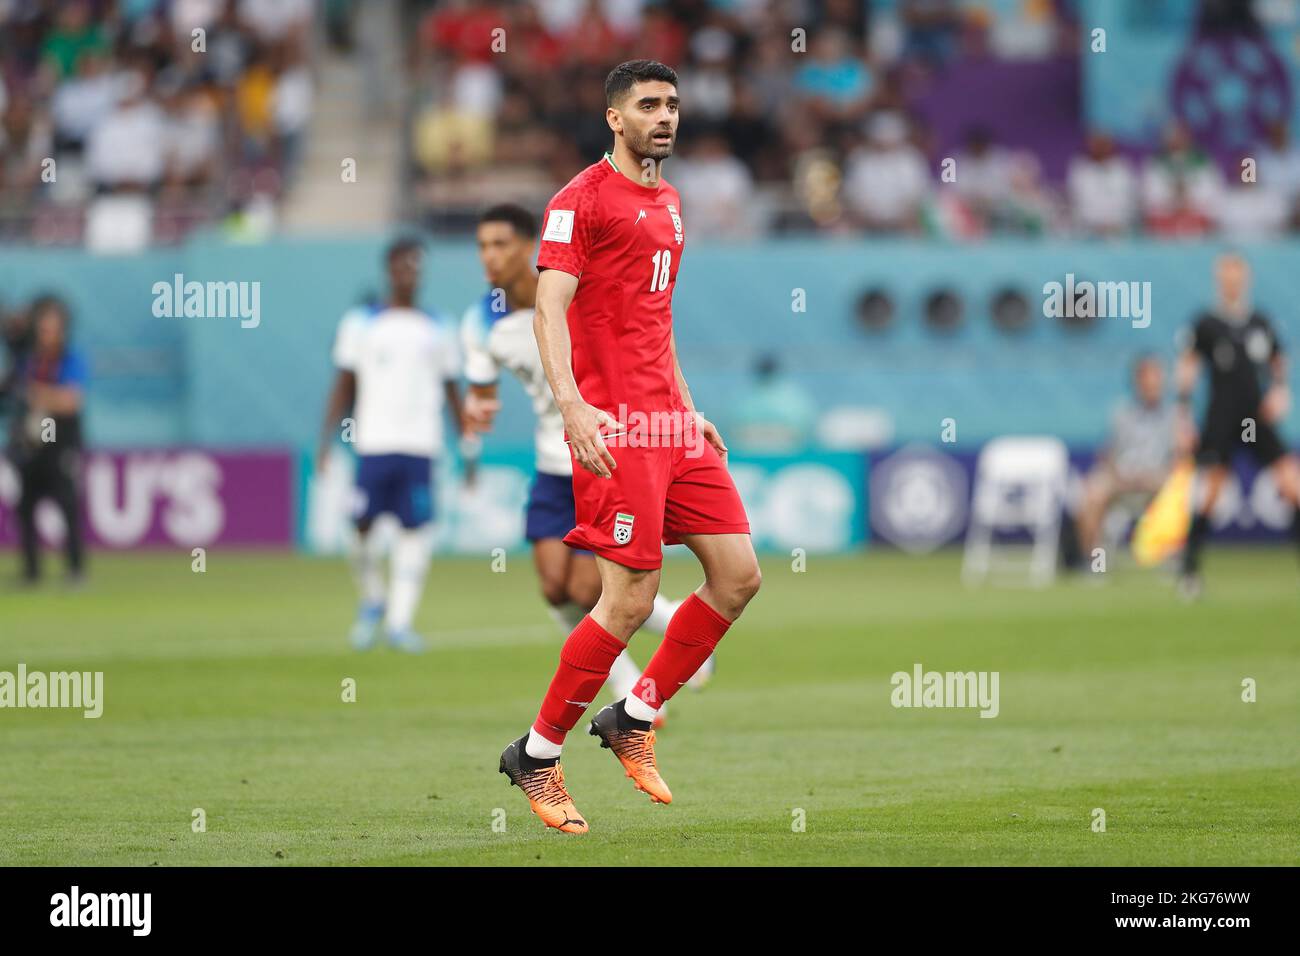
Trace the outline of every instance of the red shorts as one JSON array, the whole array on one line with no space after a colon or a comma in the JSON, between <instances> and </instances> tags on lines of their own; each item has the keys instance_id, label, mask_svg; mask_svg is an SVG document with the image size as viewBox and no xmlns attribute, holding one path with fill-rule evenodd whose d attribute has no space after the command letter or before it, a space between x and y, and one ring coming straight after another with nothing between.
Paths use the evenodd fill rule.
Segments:
<instances>
[{"instance_id":1,"label":"red shorts","mask_svg":"<svg viewBox=\"0 0 1300 956\"><path fill-rule=\"evenodd\" d=\"M600 478L574 462L573 483L577 526L564 537L565 544L590 551L626 567L642 570L660 569L662 562L662 544L680 544L680 535L751 533L745 509L725 464L711 445L702 441L695 445L677 443L677 447L609 446L617 465L609 479Z\"/></svg>"}]
</instances>

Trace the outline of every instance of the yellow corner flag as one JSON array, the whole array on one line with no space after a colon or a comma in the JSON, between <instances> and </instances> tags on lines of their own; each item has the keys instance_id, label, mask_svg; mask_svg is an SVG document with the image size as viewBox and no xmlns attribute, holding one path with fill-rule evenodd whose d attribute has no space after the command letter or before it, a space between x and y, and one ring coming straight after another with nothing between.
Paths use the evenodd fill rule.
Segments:
<instances>
[{"instance_id":1,"label":"yellow corner flag","mask_svg":"<svg viewBox=\"0 0 1300 956\"><path fill-rule=\"evenodd\" d=\"M1140 566L1147 567L1157 564L1180 550L1185 543L1191 520L1192 490L1195 467L1191 459L1184 459L1177 464L1139 520L1132 536L1132 548L1135 559Z\"/></svg>"}]
</instances>

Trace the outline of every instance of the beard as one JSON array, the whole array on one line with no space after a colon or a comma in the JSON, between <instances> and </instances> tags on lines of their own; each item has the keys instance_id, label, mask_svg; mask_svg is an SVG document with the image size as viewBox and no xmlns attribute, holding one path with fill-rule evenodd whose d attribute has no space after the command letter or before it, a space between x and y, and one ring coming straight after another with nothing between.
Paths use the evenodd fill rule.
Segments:
<instances>
[{"instance_id":1,"label":"beard","mask_svg":"<svg viewBox=\"0 0 1300 956\"><path fill-rule=\"evenodd\" d=\"M665 143L656 142L653 138L654 134L660 130L653 128L643 133L633 134L630 130L626 136L628 147L634 154L643 159L649 158L658 161L662 160L672 155L675 144L675 132L670 131L670 139Z\"/></svg>"}]
</instances>

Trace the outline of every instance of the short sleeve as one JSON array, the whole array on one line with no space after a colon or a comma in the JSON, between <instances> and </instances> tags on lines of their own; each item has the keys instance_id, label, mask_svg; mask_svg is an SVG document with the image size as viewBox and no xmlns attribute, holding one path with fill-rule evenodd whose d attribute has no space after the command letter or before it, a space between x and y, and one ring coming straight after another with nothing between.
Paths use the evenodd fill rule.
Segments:
<instances>
[{"instance_id":1,"label":"short sleeve","mask_svg":"<svg viewBox=\"0 0 1300 956\"><path fill-rule=\"evenodd\" d=\"M337 368L347 371L355 371L358 362L363 321L355 312L345 315L339 324L332 352L332 361Z\"/></svg>"},{"instance_id":2,"label":"short sleeve","mask_svg":"<svg viewBox=\"0 0 1300 956\"><path fill-rule=\"evenodd\" d=\"M439 337L439 366L443 381L457 381L461 375L461 357L456 335L449 324L440 328L443 333Z\"/></svg>"},{"instance_id":3,"label":"short sleeve","mask_svg":"<svg viewBox=\"0 0 1300 956\"><path fill-rule=\"evenodd\" d=\"M1209 357L1213 344L1213 331L1208 317L1202 316L1194 324L1191 335L1190 348L1205 356Z\"/></svg>"},{"instance_id":4,"label":"short sleeve","mask_svg":"<svg viewBox=\"0 0 1300 956\"><path fill-rule=\"evenodd\" d=\"M599 232L599 208L595 186L572 183L553 198L545 211L537 264L539 269L555 269L580 277L590 257L591 247Z\"/></svg>"},{"instance_id":5,"label":"short sleeve","mask_svg":"<svg viewBox=\"0 0 1300 956\"><path fill-rule=\"evenodd\" d=\"M488 330L481 304L474 304L463 316L460 329L461 343L465 367L465 377L470 384L483 386L495 384L499 377L499 365L493 357L487 345Z\"/></svg>"}]
</instances>

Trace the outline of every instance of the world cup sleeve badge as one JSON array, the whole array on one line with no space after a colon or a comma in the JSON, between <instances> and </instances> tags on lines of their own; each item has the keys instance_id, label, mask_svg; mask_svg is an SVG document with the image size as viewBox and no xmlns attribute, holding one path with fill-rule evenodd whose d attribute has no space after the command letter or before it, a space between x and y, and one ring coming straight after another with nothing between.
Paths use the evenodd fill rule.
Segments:
<instances>
[{"instance_id":1,"label":"world cup sleeve badge","mask_svg":"<svg viewBox=\"0 0 1300 956\"><path fill-rule=\"evenodd\" d=\"M614 527L613 536L615 543L619 545L625 545L631 540L634 519L634 515L618 512L616 516Z\"/></svg>"}]
</instances>

